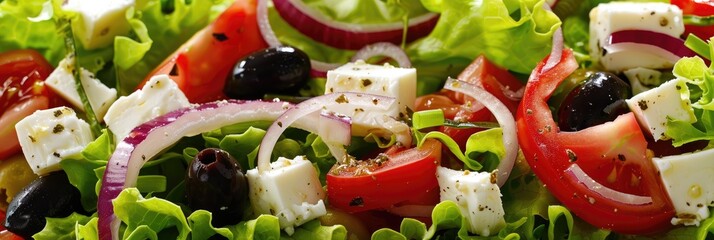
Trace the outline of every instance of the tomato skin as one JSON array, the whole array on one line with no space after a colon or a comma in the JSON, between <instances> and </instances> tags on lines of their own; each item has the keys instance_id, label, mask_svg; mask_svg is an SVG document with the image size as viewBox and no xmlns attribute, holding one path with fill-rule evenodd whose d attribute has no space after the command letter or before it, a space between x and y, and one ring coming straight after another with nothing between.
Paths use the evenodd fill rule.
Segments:
<instances>
[{"instance_id":1,"label":"tomato skin","mask_svg":"<svg viewBox=\"0 0 714 240\"><path fill-rule=\"evenodd\" d=\"M23 118L33 113L34 111L64 105L64 101L58 96L48 87L44 85L44 81L53 69L40 53L33 50L14 50L0 54L0 139L6 140L5 144L0 145L0 161L20 152L20 147L14 125Z\"/></svg>"},{"instance_id":2,"label":"tomato skin","mask_svg":"<svg viewBox=\"0 0 714 240\"><path fill-rule=\"evenodd\" d=\"M436 168L440 165L441 153L441 143L433 139L427 139L420 148L402 149L393 148L385 153L390 158L379 166L373 166L368 174L359 174L354 167L340 170L336 164L326 176L327 186L327 193L330 205L350 213L361 212L371 210L384 210L403 202L416 198L423 199L428 198L428 192L438 188L438 182L436 178Z\"/></svg>"},{"instance_id":3,"label":"tomato skin","mask_svg":"<svg viewBox=\"0 0 714 240\"><path fill-rule=\"evenodd\" d=\"M21 150L19 142L14 126L18 122L27 116L33 113L37 110L47 109L49 106L49 99L45 96L36 96L32 98L27 99L20 103L14 105L0 117L0 126L8 126L0 128L0 139L2 139L6 142L0 145L0 159L5 160Z\"/></svg>"},{"instance_id":4,"label":"tomato skin","mask_svg":"<svg viewBox=\"0 0 714 240\"><path fill-rule=\"evenodd\" d=\"M702 17L714 16L714 1L708 0L671 0L671 4L678 6L682 10L684 15L692 15ZM706 40L713 36L714 36L714 26L701 26L685 25L685 32L683 36L686 37L691 33L697 36L702 39Z\"/></svg>"},{"instance_id":5,"label":"tomato skin","mask_svg":"<svg viewBox=\"0 0 714 240\"><path fill-rule=\"evenodd\" d=\"M4 230L0 231L0 240L23 240L23 238L7 230Z\"/></svg>"},{"instance_id":6,"label":"tomato skin","mask_svg":"<svg viewBox=\"0 0 714 240\"><path fill-rule=\"evenodd\" d=\"M256 12L257 4L256 0L236 1L217 18L215 22L200 31L160 65L137 88L141 88L148 79L155 75L168 74L178 85L191 103L202 103L226 98L223 92L225 81L237 61L251 53L268 47L261 35L257 23Z\"/></svg>"},{"instance_id":7,"label":"tomato skin","mask_svg":"<svg viewBox=\"0 0 714 240\"><path fill-rule=\"evenodd\" d=\"M598 227L629 234L648 234L664 231L672 226L670 221L674 215L673 207L651 161L646 152L647 142L632 112L619 116L616 120L575 132L560 132L547 105L547 100L560 82L572 73L578 66L570 49L565 49L559 63L549 71L541 72L546 60L540 63L534 70L530 78L517 114L517 121L519 143L528 162L534 172L554 196L579 217ZM619 193L649 197L652 202L640 204L625 203L606 197L591 189L575 178L570 170L574 167L579 167L595 181ZM616 176L620 183L611 183L600 173L603 166L618 167L623 170ZM634 183L630 181L620 184L624 175L627 180L636 179Z\"/></svg>"},{"instance_id":8,"label":"tomato skin","mask_svg":"<svg viewBox=\"0 0 714 240\"><path fill-rule=\"evenodd\" d=\"M521 100L511 96L507 96L504 92L504 88L509 91L516 92L523 88L523 84L505 69L498 66L492 63L482 55L476 59L459 74L458 79L481 86L504 103L514 115ZM440 93L426 95L416 99L416 111L432 109L443 109L445 118L455 120L459 119L464 121L475 122L487 121L494 122L496 120L488 109L484 108L478 111L471 111L467 105L476 100L462 94L449 90L442 90ZM474 133L483 129L460 129L449 127L440 127L440 131L452 137L459 145L463 150L469 137Z\"/></svg>"}]
</instances>

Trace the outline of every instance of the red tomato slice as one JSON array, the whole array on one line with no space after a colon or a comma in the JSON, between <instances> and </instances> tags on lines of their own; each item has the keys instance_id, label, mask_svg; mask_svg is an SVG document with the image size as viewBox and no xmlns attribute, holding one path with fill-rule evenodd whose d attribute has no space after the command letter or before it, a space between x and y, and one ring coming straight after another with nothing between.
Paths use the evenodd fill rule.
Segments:
<instances>
[{"instance_id":1,"label":"red tomato slice","mask_svg":"<svg viewBox=\"0 0 714 240\"><path fill-rule=\"evenodd\" d=\"M351 213L372 210L384 210L403 202L414 199L429 199L428 192L438 188L438 183L436 177L436 167L440 165L441 155L441 142L428 138L420 148L407 149L394 147L385 152L380 162L372 160L365 160L349 166L335 165L327 175L327 193L330 205Z\"/></svg>"},{"instance_id":2,"label":"red tomato slice","mask_svg":"<svg viewBox=\"0 0 714 240\"><path fill-rule=\"evenodd\" d=\"M495 96L500 100L515 114L517 108L520 100L513 96L509 96L504 92L516 92L522 88L523 84L505 69L501 68L489 61L482 55L475 60L460 73L458 79L479 85ZM440 93L426 95L416 99L416 111L432 109L443 109L446 118L451 119L460 119L464 121L476 122L481 121L495 121L495 119L487 108L474 112L469 110L470 108L464 105L476 101L458 92L443 89ZM464 150L467 139L474 133L481 129L460 129L448 127L441 127L439 130L451 136Z\"/></svg>"},{"instance_id":3,"label":"red tomato slice","mask_svg":"<svg viewBox=\"0 0 714 240\"><path fill-rule=\"evenodd\" d=\"M0 240L23 240L23 238L7 230L4 230L0 231Z\"/></svg>"},{"instance_id":4,"label":"red tomato slice","mask_svg":"<svg viewBox=\"0 0 714 240\"><path fill-rule=\"evenodd\" d=\"M37 110L47 109L49 106L49 99L45 96L36 96L29 99L23 100L23 102L13 105L13 107L0 116L0 126L6 126L4 127L0 127L0 138L5 140L4 144L0 144L0 159L4 160L16 153L20 151L19 141L14 127L16 123Z\"/></svg>"},{"instance_id":5,"label":"red tomato slice","mask_svg":"<svg viewBox=\"0 0 714 240\"><path fill-rule=\"evenodd\" d=\"M238 60L254 52L268 47L259 31L256 15L257 0L246 0L244 1L236 1L217 18L215 22L200 31L184 44L173 54L154 70L144 82L154 75L167 74L174 80L192 103L201 103L226 98L223 92L225 81ZM142 87L143 83L138 88Z\"/></svg>"},{"instance_id":6,"label":"red tomato slice","mask_svg":"<svg viewBox=\"0 0 714 240\"><path fill-rule=\"evenodd\" d=\"M545 60L536 67L527 84L521 105L517 113L517 120L519 142L526 158L534 172L556 198L578 216L593 225L618 232L632 234L645 234L663 231L671 227L670 221L674 214L673 207L659 178L656 169L647 153L647 142L633 114L625 114L610 122L574 132L560 132L546 101L559 84L578 67L571 49L563 50L562 60L550 70L541 73Z\"/></svg>"},{"instance_id":7,"label":"red tomato slice","mask_svg":"<svg viewBox=\"0 0 714 240\"><path fill-rule=\"evenodd\" d=\"M6 140L5 144L0 145L0 159L5 159L19 152L20 148L14 126L18 121L37 110L63 105L62 99L44 85L44 80L52 71L52 66L37 52L33 50L17 50L7 52L0 54L0 139Z\"/></svg>"},{"instance_id":8,"label":"red tomato slice","mask_svg":"<svg viewBox=\"0 0 714 240\"><path fill-rule=\"evenodd\" d=\"M684 15L692 15L701 17L705 17L714 16L714 1L708 0L671 0L671 4L678 6L682 10ZM701 26L685 25L685 31L684 35L685 37L691 33L696 35L702 39L706 40L713 36L714 36L714 25L710 26Z\"/></svg>"}]
</instances>

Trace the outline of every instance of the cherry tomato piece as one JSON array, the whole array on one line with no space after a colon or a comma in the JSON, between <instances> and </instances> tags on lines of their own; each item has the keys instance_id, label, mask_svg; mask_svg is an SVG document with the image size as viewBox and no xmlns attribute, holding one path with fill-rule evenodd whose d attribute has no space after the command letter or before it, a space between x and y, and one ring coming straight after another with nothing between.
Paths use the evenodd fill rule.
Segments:
<instances>
[{"instance_id":1,"label":"cherry tomato piece","mask_svg":"<svg viewBox=\"0 0 714 240\"><path fill-rule=\"evenodd\" d=\"M5 159L19 152L20 147L15 130L14 125L24 117L29 115L37 110L64 105L62 99L58 96L50 89L44 85L44 81L52 71L52 66L37 52L33 50L15 50L0 54L0 139L6 140L5 144L0 145L0 160Z\"/></svg>"},{"instance_id":2,"label":"cherry tomato piece","mask_svg":"<svg viewBox=\"0 0 714 240\"><path fill-rule=\"evenodd\" d=\"M682 10L684 15L689 15L701 17L707 17L714 16L714 1L708 0L671 0L671 4L678 6ZM706 26L685 25L685 32L683 36L685 37L691 33L697 36L702 39L706 40L713 36L714 36L714 25Z\"/></svg>"},{"instance_id":3,"label":"cherry tomato piece","mask_svg":"<svg viewBox=\"0 0 714 240\"><path fill-rule=\"evenodd\" d=\"M559 63L552 68L544 71L545 60L536 67L527 84L522 101L517 113L518 138L522 151L533 171L556 198L575 214L589 223L598 227L629 234L649 234L666 230L671 227L670 221L674 215L674 210L658 175L655 167L647 153L647 142L633 113L621 115L613 121L572 132L561 132L547 104L547 100L558 85L578 67L571 49L565 49Z\"/></svg>"},{"instance_id":4,"label":"cherry tomato piece","mask_svg":"<svg viewBox=\"0 0 714 240\"><path fill-rule=\"evenodd\" d=\"M372 159L359 161L355 160L355 164L336 164L327 175L327 192L330 205L351 213L372 210L384 210L403 202L413 199L422 197L429 191L433 191L438 185L436 177L436 167L440 165L441 153L441 143L436 140L428 139L418 148L393 147L383 154Z\"/></svg>"},{"instance_id":5,"label":"cherry tomato piece","mask_svg":"<svg viewBox=\"0 0 714 240\"><path fill-rule=\"evenodd\" d=\"M236 62L251 53L267 47L259 31L256 15L257 0L246 0L244 1L236 1L216 19L216 21L197 33L150 74L138 88L141 88L146 81L153 76L167 73L178 85L190 102L195 103L207 102L226 98L223 92L225 81L231 72Z\"/></svg>"}]
</instances>

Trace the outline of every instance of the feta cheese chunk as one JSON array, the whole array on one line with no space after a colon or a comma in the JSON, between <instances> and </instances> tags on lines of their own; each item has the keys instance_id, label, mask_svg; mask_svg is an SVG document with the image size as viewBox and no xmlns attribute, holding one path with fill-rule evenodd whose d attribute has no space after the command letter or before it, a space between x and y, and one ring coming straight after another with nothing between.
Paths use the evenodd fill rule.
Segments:
<instances>
[{"instance_id":1,"label":"feta cheese chunk","mask_svg":"<svg viewBox=\"0 0 714 240\"><path fill-rule=\"evenodd\" d=\"M43 175L60 169L59 162L63 159L69 157L78 156L83 150L93 139L89 124L77 117L75 112L71 108L65 107L59 107L51 109L39 110L18 122L15 126L19 141L26 159L35 174Z\"/></svg>"},{"instance_id":2,"label":"feta cheese chunk","mask_svg":"<svg viewBox=\"0 0 714 240\"><path fill-rule=\"evenodd\" d=\"M463 216L467 219L469 224L468 228L469 232L483 236L488 236L496 233L506 226L500 190L496 182L496 177L492 173L480 172L458 171L443 167L438 167L437 172L437 177L440 189L440 197L441 201L449 200L454 202L458 205Z\"/></svg>"},{"instance_id":3,"label":"feta cheese chunk","mask_svg":"<svg viewBox=\"0 0 714 240\"><path fill-rule=\"evenodd\" d=\"M151 78L142 89L134 92L128 96L121 96L115 103L111 105L104 117L105 122L114 135L117 142L123 140L135 127L152 119L177 109L190 106L188 100L181 90L178 88L177 84L166 75L159 75Z\"/></svg>"},{"instance_id":4,"label":"feta cheese chunk","mask_svg":"<svg viewBox=\"0 0 714 240\"><path fill-rule=\"evenodd\" d=\"M58 67L51 73L45 81L47 85L60 95L77 109L84 109L77 90L75 80L72 71L74 67L70 64L71 58L65 58L60 62ZM92 108L96 115L97 119L102 119L111 105L117 98L117 91L104 85L90 72L82 68L81 73L81 80L86 94Z\"/></svg>"},{"instance_id":5,"label":"feta cheese chunk","mask_svg":"<svg viewBox=\"0 0 714 240\"><path fill-rule=\"evenodd\" d=\"M608 49L611 35L616 32L626 30L642 30L661 33L677 38L684 33L683 13L677 6L664 3L620 2L610 2L612 3L601 4L591 10L590 15L590 39L589 44L590 54L594 62L600 62L606 70L617 72L637 67L642 67L654 69L671 68L675 62L654 52L662 51L654 46L639 44L621 43L619 48L612 47Z\"/></svg>"},{"instance_id":6,"label":"feta cheese chunk","mask_svg":"<svg viewBox=\"0 0 714 240\"><path fill-rule=\"evenodd\" d=\"M714 185L710 183L714 182L714 160L714 148L702 151L679 155L668 156L660 158L653 158L653 161L658 169L662 180L668 194L675 208L676 215L672 220L672 224L694 225L698 225L701 220L707 219L710 215L708 207L714 206Z\"/></svg>"},{"instance_id":7,"label":"feta cheese chunk","mask_svg":"<svg viewBox=\"0 0 714 240\"><path fill-rule=\"evenodd\" d=\"M628 79L634 95L644 92L662 84L666 80L662 78L662 72L656 70L639 67L635 68L629 69L623 72Z\"/></svg>"},{"instance_id":8,"label":"feta cheese chunk","mask_svg":"<svg viewBox=\"0 0 714 240\"><path fill-rule=\"evenodd\" d=\"M387 64L383 65L370 65L361 60L353 63L348 63L327 73L326 94L337 92L359 92L392 97L396 98L397 104L385 111L361 111L347 105L340 105L329 107L326 109L352 118L353 128L353 134L360 136L364 136L368 134L371 129L379 129L382 123L376 119L386 115L396 118L400 117L400 113L406 114L406 108L414 109L414 104L416 97L416 69L412 68L400 68L391 66Z\"/></svg>"},{"instance_id":9,"label":"feta cheese chunk","mask_svg":"<svg viewBox=\"0 0 714 240\"><path fill-rule=\"evenodd\" d=\"M66 11L76 12L80 16L80 21L73 21L73 31L85 48L90 50L107 46L114 42L114 37L118 35L123 35L129 32L130 26L126 17L126 11L135 4L135 0L66 0L62 7Z\"/></svg>"},{"instance_id":10,"label":"feta cheese chunk","mask_svg":"<svg viewBox=\"0 0 714 240\"><path fill-rule=\"evenodd\" d=\"M326 195L318 178L318 175L311 162L301 156L299 156L292 160L282 157L272 163L270 169L261 173L257 168L249 170L246 175L249 183L249 197L256 214L270 214L278 217L281 229L284 229L288 234L292 235L295 227L326 214L326 208L323 200Z\"/></svg>"},{"instance_id":11,"label":"feta cheese chunk","mask_svg":"<svg viewBox=\"0 0 714 240\"><path fill-rule=\"evenodd\" d=\"M668 119L680 120L692 123L696 121L696 119L688 96L688 92L685 80L679 79L675 79L664 83L660 86L636 95L626 101L629 108L635 115L641 126L648 130L655 140L669 139L665 134L666 124Z\"/></svg>"}]
</instances>

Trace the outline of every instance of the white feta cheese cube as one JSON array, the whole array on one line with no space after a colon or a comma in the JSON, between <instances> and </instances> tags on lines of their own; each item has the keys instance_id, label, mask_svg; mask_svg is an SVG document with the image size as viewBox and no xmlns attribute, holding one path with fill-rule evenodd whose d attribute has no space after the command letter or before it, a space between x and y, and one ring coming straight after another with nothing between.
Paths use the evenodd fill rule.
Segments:
<instances>
[{"instance_id":1,"label":"white feta cheese cube","mask_svg":"<svg viewBox=\"0 0 714 240\"><path fill-rule=\"evenodd\" d=\"M468 228L469 232L483 236L488 236L496 233L506 226L500 190L496 182L496 177L493 173L481 172L458 171L443 167L438 167L437 172L437 177L440 189L440 197L441 201L449 200L454 202L458 205L463 216L467 219L469 224Z\"/></svg>"},{"instance_id":2,"label":"white feta cheese cube","mask_svg":"<svg viewBox=\"0 0 714 240\"><path fill-rule=\"evenodd\" d=\"M623 72L628 79L634 95L644 92L662 84L665 80L662 79L662 72L656 70L640 67L629 69Z\"/></svg>"},{"instance_id":3,"label":"white feta cheese cube","mask_svg":"<svg viewBox=\"0 0 714 240\"><path fill-rule=\"evenodd\" d=\"M317 172L310 161L301 156L299 156L292 160L281 157L270 165L271 169L260 173L257 168L249 170L246 175L249 183L249 197L254 210L256 214L270 214L278 217L281 228L291 235L295 227L326 214L326 208L323 200L326 195L318 178Z\"/></svg>"},{"instance_id":4,"label":"white feta cheese cube","mask_svg":"<svg viewBox=\"0 0 714 240\"><path fill-rule=\"evenodd\" d=\"M391 66L387 64L383 65L370 65L361 60L353 63L348 63L327 73L326 94L337 92L359 92L392 97L396 98L397 104L385 111L361 111L345 104L328 107L327 110L351 117L353 124L353 134L360 136L364 136L368 134L371 129L381 129L381 122L375 119L387 115L397 119L401 114L405 114L407 108L414 109L414 105L416 97L416 69L412 68L400 68Z\"/></svg>"},{"instance_id":5,"label":"white feta cheese cube","mask_svg":"<svg viewBox=\"0 0 714 240\"><path fill-rule=\"evenodd\" d=\"M19 141L25 157L35 174L43 175L60 169L59 162L65 158L78 156L85 147L94 139L91 132L89 124L77 117L75 112L71 108L65 107L59 107L51 109L39 110L18 122L15 126Z\"/></svg>"},{"instance_id":6,"label":"white feta cheese cube","mask_svg":"<svg viewBox=\"0 0 714 240\"><path fill-rule=\"evenodd\" d=\"M636 95L626 101L629 108L635 115L641 126L648 130L655 140L669 139L665 134L667 119L679 120L693 123L696 119L688 95L688 89L684 80L680 79L675 79L664 83L660 86Z\"/></svg>"},{"instance_id":7,"label":"white feta cheese cube","mask_svg":"<svg viewBox=\"0 0 714 240\"><path fill-rule=\"evenodd\" d=\"M121 141L137 126L154 118L160 116L177 109L190 106L190 104L183 92L179 89L177 84L166 75L158 75L150 79L142 89L134 92L128 96L122 96L111 105L104 117L105 122L114 135L116 141Z\"/></svg>"},{"instance_id":8,"label":"white feta cheese cube","mask_svg":"<svg viewBox=\"0 0 714 240\"><path fill-rule=\"evenodd\" d=\"M60 62L58 67L51 73L45 81L46 84L76 108L84 110L84 108L77 90L75 80L72 71L74 67L69 62L71 58L65 58ZM81 80L86 94L92 108L97 118L101 120L104 116L111 105L117 99L117 91L104 85L90 72L82 68L81 73Z\"/></svg>"},{"instance_id":9,"label":"white feta cheese cube","mask_svg":"<svg viewBox=\"0 0 714 240\"><path fill-rule=\"evenodd\" d=\"M619 2L612 2L598 5L590 11L590 39L589 44L590 54L594 62L600 62L606 70L619 72L630 68L641 67L655 69L670 68L674 65L674 61L654 53L658 50L654 47L640 44L625 44L620 48L615 48L604 50L603 46L609 45L610 37L613 33L624 30L642 30L662 33L677 38L684 32L684 27L682 11L678 7L665 3Z\"/></svg>"},{"instance_id":10,"label":"white feta cheese cube","mask_svg":"<svg viewBox=\"0 0 714 240\"><path fill-rule=\"evenodd\" d=\"M708 218L710 214L708 207L714 206L714 183L714 164L714 148L702 151L679 155L668 156L660 158L653 158L653 161L658 169L664 185L675 209L676 215L672 220L672 224L695 225L699 225L700 221Z\"/></svg>"},{"instance_id":11,"label":"white feta cheese cube","mask_svg":"<svg viewBox=\"0 0 714 240\"><path fill-rule=\"evenodd\" d=\"M73 30L85 49L92 49L105 47L113 43L115 36L128 33L130 29L130 25L126 18L126 10L135 5L135 0L66 0L62 7L64 10L76 12L82 20L73 22Z\"/></svg>"}]
</instances>

